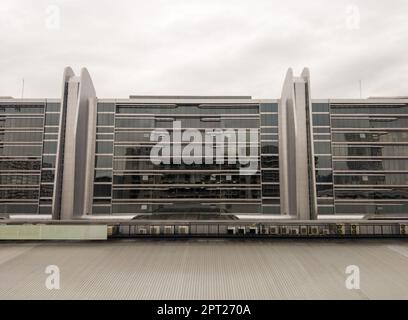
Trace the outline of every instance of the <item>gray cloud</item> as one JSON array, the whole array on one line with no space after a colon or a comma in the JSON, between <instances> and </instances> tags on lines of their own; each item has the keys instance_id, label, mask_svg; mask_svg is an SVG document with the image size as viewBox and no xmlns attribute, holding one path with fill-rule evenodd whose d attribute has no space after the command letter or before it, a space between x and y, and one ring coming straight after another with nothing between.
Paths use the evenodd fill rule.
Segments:
<instances>
[{"instance_id":1,"label":"gray cloud","mask_svg":"<svg viewBox=\"0 0 408 320\"><path fill-rule=\"evenodd\" d=\"M80 67L85 66L90 70L99 97L126 97L131 94L240 94L266 98L278 98L287 67L293 67L298 74L305 65L311 68L313 97L359 97L358 81L363 80L363 96L408 95L408 63L405 52L408 48L408 21L405 14L408 10L408 2L403 0L385 1L352 0L348 1L273 1L267 0L245 1L240 0L208 1L184 0L123 1L37 0L3 0L0 9L0 95L20 96L21 78L25 77L27 97L59 97L62 69L69 64L78 72ZM60 21L59 28L48 28L55 8L59 9ZM355 28L356 16L352 8L357 8L360 18L359 28Z\"/></svg>"}]
</instances>

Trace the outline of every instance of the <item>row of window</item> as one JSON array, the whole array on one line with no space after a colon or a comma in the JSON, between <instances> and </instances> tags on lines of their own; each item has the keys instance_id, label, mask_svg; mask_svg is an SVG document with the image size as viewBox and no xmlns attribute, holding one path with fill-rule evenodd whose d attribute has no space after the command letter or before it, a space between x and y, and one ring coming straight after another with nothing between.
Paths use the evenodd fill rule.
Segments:
<instances>
[{"instance_id":1,"label":"row of window","mask_svg":"<svg viewBox=\"0 0 408 320\"><path fill-rule=\"evenodd\" d=\"M230 128L259 128L259 118L242 118L236 117L232 118L215 116L213 117L181 117L155 118L116 118L116 128L173 128L173 121L180 121L181 128L223 128L221 129ZM113 125L112 120L103 120L100 118L107 118L107 115L100 114L98 117L98 125Z\"/></svg>"},{"instance_id":2,"label":"row of window","mask_svg":"<svg viewBox=\"0 0 408 320\"><path fill-rule=\"evenodd\" d=\"M346 128L408 128L408 117L369 117L361 118L355 117L351 118L340 118L332 117L331 121L333 129Z\"/></svg>"},{"instance_id":3,"label":"row of window","mask_svg":"<svg viewBox=\"0 0 408 320\"><path fill-rule=\"evenodd\" d=\"M236 104L232 105L116 105L116 113L121 114L167 114L174 115L178 114L205 115L211 115L218 114L216 115L228 114L258 114L259 110L258 105L243 105ZM261 110L274 110L273 105L266 105L269 107L264 106ZM274 111L266 111L270 113Z\"/></svg>"},{"instance_id":4,"label":"row of window","mask_svg":"<svg viewBox=\"0 0 408 320\"><path fill-rule=\"evenodd\" d=\"M390 188L381 187L377 190L361 190L361 188L345 189L336 189L335 194L337 199L384 199L382 200L389 199L408 199L408 188L404 188L400 187Z\"/></svg>"},{"instance_id":5,"label":"row of window","mask_svg":"<svg viewBox=\"0 0 408 320\"><path fill-rule=\"evenodd\" d=\"M333 132L333 142L387 142L385 143L394 142L408 142L408 131L390 131L388 132L381 131L377 132Z\"/></svg>"},{"instance_id":6,"label":"row of window","mask_svg":"<svg viewBox=\"0 0 408 320\"><path fill-rule=\"evenodd\" d=\"M114 175L113 182L116 186L117 185L158 184L156 185L165 184L219 184L260 184L260 175L247 175L249 176L241 175L216 174L204 173L182 173L178 174L164 173L163 174L153 175L139 175L135 174L125 175ZM96 173L95 180L99 182L108 182L112 181L112 175L110 171L103 171L99 172L97 169Z\"/></svg>"},{"instance_id":7,"label":"row of window","mask_svg":"<svg viewBox=\"0 0 408 320\"><path fill-rule=\"evenodd\" d=\"M217 204L195 203L175 203L170 206L165 204L141 204L133 203L129 204L125 203L121 204L115 203L110 206L93 206L93 214L111 214L111 209L113 214L141 214L145 213L147 214L184 213L203 213L232 214L236 213L241 214L249 213L252 214L261 213L262 209L260 204L247 204L243 203L237 204L229 204L221 203ZM279 213L280 209L279 207L269 207L274 209L275 213ZM273 210L268 208L269 210Z\"/></svg>"},{"instance_id":8,"label":"row of window","mask_svg":"<svg viewBox=\"0 0 408 320\"><path fill-rule=\"evenodd\" d=\"M385 145L379 146L375 145L371 146L363 145L333 145L333 156L354 157L359 157L363 156L368 157L385 157L408 156L408 145Z\"/></svg>"},{"instance_id":9,"label":"row of window","mask_svg":"<svg viewBox=\"0 0 408 320\"><path fill-rule=\"evenodd\" d=\"M113 189L112 199L178 199L182 198L193 199L211 198L250 199L258 199L261 195L261 190L259 189L239 188L239 189L212 187L175 187L137 188L136 187L131 189ZM94 197L111 197L111 185L96 184L94 187ZM266 197L279 197L279 187L272 185L270 186L265 186L265 190L262 191Z\"/></svg>"},{"instance_id":10,"label":"row of window","mask_svg":"<svg viewBox=\"0 0 408 320\"><path fill-rule=\"evenodd\" d=\"M334 181L336 185L408 185L408 173L397 173L399 174L391 173L382 173L384 174L368 175L335 175L334 177Z\"/></svg>"},{"instance_id":11,"label":"row of window","mask_svg":"<svg viewBox=\"0 0 408 320\"><path fill-rule=\"evenodd\" d=\"M331 113L334 114L408 114L408 105L350 105L335 105L331 104Z\"/></svg>"},{"instance_id":12,"label":"row of window","mask_svg":"<svg viewBox=\"0 0 408 320\"><path fill-rule=\"evenodd\" d=\"M395 159L383 159L379 160L369 160L363 161L351 160L345 161L341 160L337 160L333 161L334 170L347 170L368 171L375 171L380 170L380 171L384 170L395 171L404 171L408 170L408 161L404 159L405 160Z\"/></svg>"}]
</instances>

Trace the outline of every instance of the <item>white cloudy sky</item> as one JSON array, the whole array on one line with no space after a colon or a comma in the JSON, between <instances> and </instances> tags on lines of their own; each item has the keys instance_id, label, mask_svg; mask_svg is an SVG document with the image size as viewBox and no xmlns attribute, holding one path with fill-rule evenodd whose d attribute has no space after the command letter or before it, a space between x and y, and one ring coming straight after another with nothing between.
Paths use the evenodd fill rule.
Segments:
<instances>
[{"instance_id":1,"label":"white cloudy sky","mask_svg":"<svg viewBox=\"0 0 408 320\"><path fill-rule=\"evenodd\" d=\"M333 0L278 0L95 0L0 0L0 96L21 96L21 78L25 78L25 97L59 97L63 67L69 65L78 73L82 66L87 67L92 77L99 97L126 97L130 94L150 94L251 95L258 98L278 98L286 70L290 66L298 74L305 65L311 69L313 98L340 97L359 97L359 79L363 81L363 96L408 95L408 1L404 0Z\"/></svg>"}]
</instances>

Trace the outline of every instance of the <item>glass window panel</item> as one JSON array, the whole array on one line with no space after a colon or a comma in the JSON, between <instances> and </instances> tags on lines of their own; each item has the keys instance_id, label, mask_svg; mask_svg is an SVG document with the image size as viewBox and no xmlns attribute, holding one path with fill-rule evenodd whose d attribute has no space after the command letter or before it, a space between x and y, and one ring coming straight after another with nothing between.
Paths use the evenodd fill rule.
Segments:
<instances>
[{"instance_id":1,"label":"glass window panel","mask_svg":"<svg viewBox=\"0 0 408 320\"><path fill-rule=\"evenodd\" d=\"M45 127L44 129L44 133L58 133L59 131L59 127Z\"/></svg>"},{"instance_id":2,"label":"glass window panel","mask_svg":"<svg viewBox=\"0 0 408 320\"><path fill-rule=\"evenodd\" d=\"M43 118L41 117L28 117L30 118L22 117L14 117L14 118L7 116L0 116L0 128L43 128Z\"/></svg>"},{"instance_id":3,"label":"glass window panel","mask_svg":"<svg viewBox=\"0 0 408 320\"><path fill-rule=\"evenodd\" d=\"M316 170L316 182L332 182L332 171L330 170Z\"/></svg>"},{"instance_id":4,"label":"glass window panel","mask_svg":"<svg viewBox=\"0 0 408 320\"><path fill-rule=\"evenodd\" d=\"M316 185L317 193L317 197L333 197L333 186L331 185L322 185L318 184Z\"/></svg>"},{"instance_id":5,"label":"glass window panel","mask_svg":"<svg viewBox=\"0 0 408 320\"><path fill-rule=\"evenodd\" d=\"M312 103L312 112L329 112L329 104L327 103Z\"/></svg>"},{"instance_id":6,"label":"glass window panel","mask_svg":"<svg viewBox=\"0 0 408 320\"><path fill-rule=\"evenodd\" d=\"M98 114L97 117L97 125L100 126L113 126L114 124L114 114Z\"/></svg>"},{"instance_id":7,"label":"glass window panel","mask_svg":"<svg viewBox=\"0 0 408 320\"><path fill-rule=\"evenodd\" d=\"M57 148L57 142L55 141L46 141L44 142L43 153L46 154L56 154Z\"/></svg>"},{"instance_id":8,"label":"glass window panel","mask_svg":"<svg viewBox=\"0 0 408 320\"><path fill-rule=\"evenodd\" d=\"M278 104L276 103L263 103L265 104L260 104L261 112L278 112Z\"/></svg>"},{"instance_id":9,"label":"glass window panel","mask_svg":"<svg viewBox=\"0 0 408 320\"><path fill-rule=\"evenodd\" d=\"M279 142L275 141L277 142L262 142L261 144L261 148L262 154L279 154Z\"/></svg>"},{"instance_id":10,"label":"glass window panel","mask_svg":"<svg viewBox=\"0 0 408 320\"><path fill-rule=\"evenodd\" d=\"M0 155L3 156L41 156L41 145L37 145L37 146L33 145L29 146L25 145L1 145L0 143Z\"/></svg>"},{"instance_id":11,"label":"glass window panel","mask_svg":"<svg viewBox=\"0 0 408 320\"><path fill-rule=\"evenodd\" d=\"M347 161L338 161L340 160L333 161L333 165L335 170L347 170L368 171L372 170L374 171L379 170L383 171L384 170L397 171L404 170L402 171L408 170L408 160L383 159L382 160L352 161L351 160Z\"/></svg>"},{"instance_id":12,"label":"glass window panel","mask_svg":"<svg viewBox=\"0 0 408 320\"><path fill-rule=\"evenodd\" d=\"M262 127L261 130L261 134L278 134L278 129L277 127L271 128L266 127Z\"/></svg>"},{"instance_id":13,"label":"glass window panel","mask_svg":"<svg viewBox=\"0 0 408 320\"><path fill-rule=\"evenodd\" d=\"M280 186L278 185L263 185L262 188L262 196L265 197L279 197L280 195Z\"/></svg>"},{"instance_id":14,"label":"glass window panel","mask_svg":"<svg viewBox=\"0 0 408 320\"><path fill-rule=\"evenodd\" d=\"M262 114L261 117L261 126L278 126L278 115L276 114Z\"/></svg>"},{"instance_id":15,"label":"glass window panel","mask_svg":"<svg viewBox=\"0 0 408 320\"><path fill-rule=\"evenodd\" d=\"M46 112L60 112L60 103L55 103L47 102L46 108Z\"/></svg>"},{"instance_id":16,"label":"glass window panel","mask_svg":"<svg viewBox=\"0 0 408 320\"><path fill-rule=\"evenodd\" d=\"M41 191L40 193L41 197L52 197L53 195L53 189L54 185L50 184L51 185L41 185Z\"/></svg>"},{"instance_id":17,"label":"glass window panel","mask_svg":"<svg viewBox=\"0 0 408 320\"><path fill-rule=\"evenodd\" d=\"M0 199L38 199L38 189L33 190L23 189L9 189L7 190L0 190Z\"/></svg>"},{"instance_id":18,"label":"glass window panel","mask_svg":"<svg viewBox=\"0 0 408 320\"><path fill-rule=\"evenodd\" d=\"M43 162L42 167L45 168L55 168L56 160L56 156L43 156Z\"/></svg>"},{"instance_id":19,"label":"glass window panel","mask_svg":"<svg viewBox=\"0 0 408 320\"><path fill-rule=\"evenodd\" d=\"M55 173L54 170L43 170L41 173L41 181L44 182L54 182Z\"/></svg>"},{"instance_id":20,"label":"glass window panel","mask_svg":"<svg viewBox=\"0 0 408 320\"><path fill-rule=\"evenodd\" d=\"M23 161L16 160L8 161L10 160L3 161L5 160L1 160L0 163L0 170L40 170L41 166L41 161L27 160L21 160Z\"/></svg>"},{"instance_id":21,"label":"glass window panel","mask_svg":"<svg viewBox=\"0 0 408 320\"><path fill-rule=\"evenodd\" d=\"M315 156L315 167L318 168L332 168L332 158L329 156Z\"/></svg>"},{"instance_id":22,"label":"glass window panel","mask_svg":"<svg viewBox=\"0 0 408 320\"><path fill-rule=\"evenodd\" d=\"M96 144L96 153L103 154L112 154L113 152L113 141L97 141Z\"/></svg>"},{"instance_id":23,"label":"glass window panel","mask_svg":"<svg viewBox=\"0 0 408 320\"><path fill-rule=\"evenodd\" d=\"M336 213L339 214L406 214L408 211L408 204L404 203L394 204L363 204L353 203L351 204L340 204L336 205Z\"/></svg>"},{"instance_id":24,"label":"glass window panel","mask_svg":"<svg viewBox=\"0 0 408 320\"><path fill-rule=\"evenodd\" d=\"M364 105L360 105L331 105L332 113L337 114L408 114L408 105L372 105L368 104Z\"/></svg>"},{"instance_id":25,"label":"glass window panel","mask_svg":"<svg viewBox=\"0 0 408 320\"><path fill-rule=\"evenodd\" d=\"M111 197L111 190L112 188L110 184L102 185L104 184L95 184L94 187L94 197Z\"/></svg>"},{"instance_id":26,"label":"glass window panel","mask_svg":"<svg viewBox=\"0 0 408 320\"><path fill-rule=\"evenodd\" d=\"M97 107L97 112L115 112L115 103L106 103L98 102Z\"/></svg>"},{"instance_id":27,"label":"glass window panel","mask_svg":"<svg viewBox=\"0 0 408 320\"><path fill-rule=\"evenodd\" d=\"M0 141L5 142L41 142L43 137L43 136L42 132L38 131L37 132L29 131L0 131Z\"/></svg>"},{"instance_id":28,"label":"glass window panel","mask_svg":"<svg viewBox=\"0 0 408 320\"><path fill-rule=\"evenodd\" d=\"M59 119L60 115L58 114L51 113L47 113L46 116L45 125L48 125L55 126L59 125Z\"/></svg>"},{"instance_id":29,"label":"glass window panel","mask_svg":"<svg viewBox=\"0 0 408 320\"><path fill-rule=\"evenodd\" d=\"M97 133L112 133L114 132L114 128L112 127L97 127L97 130L96 128Z\"/></svg>"},{"instance_id":30,"label":"glass window panel","mask_svg":"<svg viewBox=\"0 0 408 320\"><path fill-rule=\"evenodd\" d=\"M279 171L277 170L263 170L262 173L262 180L263 182L278 183L279 181Z\"/></svg>"},{"instance_id":31,"label":"glass window panel","mask_svg":"<svg viewBox=\"0 0 408 320\"><path fill-rule=\"evenodd\" d=\"M349 190L340 190L336 189L336 198L339 199L378 199L382 200L389 199L408 199L408 188L395 187L397 188L381 188L377 190L367 190L354 188Z\"/></svg>"},{"instance_id":32,"label":"glass window panel","mask_svg":"<svg viewBox=\"0 0 408 320\"><path fill-rule=\"evenodd\" d=\"M118 114L154 114L158 115L163 114L169 115L178 114L185 114L200 115L198 114L208 115L219 114L217 115L226 114L258 114L258 105L255 104L251 105L242 105L238 104L224 105L218 105L214 104L215 105L147 105L118 105L116 109Z\"/></svg>"},{"instance_id":33,"label":"glass window panel","mask_svg":"<svg viewBox=\"0 0 408 320\"><path fill-rule=\"evenodd\" d=\"M321 215L333 215L334 213L334 207L324 206L318 206L318 214Z\"/></svg>"},{"instance_id":34,"label":"glass window panel","mask_svg":"<svg viewBox=\"0 0 408 320\"><path fill-rule=\"evenodd\" d=\"M370 174L364 175L360 174L346 175L336 175L334 178L335 184L340 185L404 185L408 185L408 174L404 173L395 173L397 174L389 173L375 174L377 175Z\"/></svg>"},{"instance_id":35,"label":"glass window panel","mask_svg":"<svg viewBox=\"0 0 408 320\"><path fill-rule=\"evenodd\" d=\"M313 126L329 126L330 124L330 118L329 114L314 114L312 115L313 119Z\"/></svg>"},{"instance_id":36,"label":"glass window panel","mask_svg":"<svg viewBox=\"0 0 408 320\"><path fill-rule=\"evenodd\" d=\"M110 211L111 207L109 206L93 206L92 209L93 214L110 214Z\"/></svg>"},{"instance_id":37,"label":"glass window panel","mask_svg":"<svg viewBox=\"0 0 408 320\"><path fill-rule=\"evenodd\" d=\"M367 157L387 157L404 156L408 156L408 146L404 145L373 145L369 146L365 145L333 145L333 155L337 156L358 157L364 156Z\"/></svg>"},{"instance_id":38,"label":"glass window panel","mask_svg":"<svg viewBox=\"0 0 408 320\"><path fill-rule=\"evenodd\" d=\"M408 128L408 117L375 117L359 118L353 117L355 118L332 118L332 128L345 128L349 129L354 128Z\"/></svg>"},{"instance_id":39,"label":"glass window panel","mask_svg":"<svg viewBox=\"0 0 408 320\"><path fill-rule=\"evenodd\" d=\"M7 214L37 214L38 212L38 204L0 204L0 213Z\"/></svg>"},{"instance_id":40,"label":"glass window panel","mask_svg":"<svg viewBox=\"0 0 408 320\"><path fill-rule=\"evenodd\" d=\"M1 106L0 104L0 114L3 113L12 114L31 113L35 113L42 114L44 111L44 105L6 105L2 104Z\"/></svg>"},{"instance_id":41,"label":"glass window panel","mask_svg":"<svg viewBox=\"0 0 408 320\"><path fill-rule=\"evenodd\" d=\"M314 153L317 154L331 154L331 146L330 142L315 142L314 145Z\"/></svg>"},{"instance_id":42,"label":"glass window panel","mask_svg":"<svg viewBox=\"0 0 408 320\"><path fill-rule=\"evenodd\" d=\"M95 182L112 182L112 171L110 170L95 170Z\"/></svg>"},{"instance_id":43,"label":"glass window panel","mask_svg":"<svg viewBox=\"0 0 408 320\"><path fill-rule=\"evenodd\" d=\"M381 131L376 132L349 132L333 133L333 142L408 142L408 131L391 131L387 132Z\"/></svg>"},{"instance_id":44,"label":"glass window panel","mask_svg":"<svg viewBox=\"0 0 408 320\"><path fill-rule=\"evenodd\" d=\"M262 210L264 214L279 214L281 213L280 206L262 206Z\"/></svg>"},{"instance_id":45,"label":"glass window panel","mask_svg":"<svg viewBox=\"0 0 408 320\"><path fill-rule=\"evenodd\" d=\"M262 168L279 168L279 160L278 156L262 156L261 158Z\"/></svg>"},{"instance_id":46,"label":"glass window panel","mask_svg":"<svg viewBox=\"0 0 408 320\"><path fill-rule=\"evenodd\" d=\"M40 177L39 175L24 175L15 174L11 175L0 175L0 185L35 185L39 183Z\"/></svg>"},{"instance_id":47,"label":"glass window panel","mask_svg":"<svg viewBox=\"0 0 408 320\"><path fill-rule=\"evenodd\" d=\"M330 127L313 127L313 133L323 133L330 134L331 130L330 131Z\"/></svg>"},{"instance_id":48,"label":"glass window panel","mask_svg":"<svg viewBox=\"0 0 408 320\"><path fill-rule=\"evenodd\" d=\"M112 156L96 156L95 165L96 168L112 168Z\"/></svg>"}]
</instances>

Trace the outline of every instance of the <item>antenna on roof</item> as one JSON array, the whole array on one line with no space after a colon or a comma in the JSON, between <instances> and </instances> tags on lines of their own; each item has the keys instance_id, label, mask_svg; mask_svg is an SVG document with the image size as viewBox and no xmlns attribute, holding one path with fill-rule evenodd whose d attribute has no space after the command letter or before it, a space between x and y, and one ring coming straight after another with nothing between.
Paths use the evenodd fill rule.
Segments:
<instances>
[{"instance_id":1,"label":"antenna on roof","mask_svg":"<svg viewBox=\"0 0 408 320\"><path fill-rule=\"evenodd\" d=\"M359 85L360 95L360 99L362 99L362 80L359 80Z\"/></svg>"},{"instance_id":2,"label":"antenna on roof","mask_svg":"<svg viewBox=\"0 0 408 320\"><path fill-rule=\"evenodd\" d=\"M24 96L24 91L25 81L23 77L22 82L22 90L21 97L23 100Z\"/></svg>"}]
</instances>

